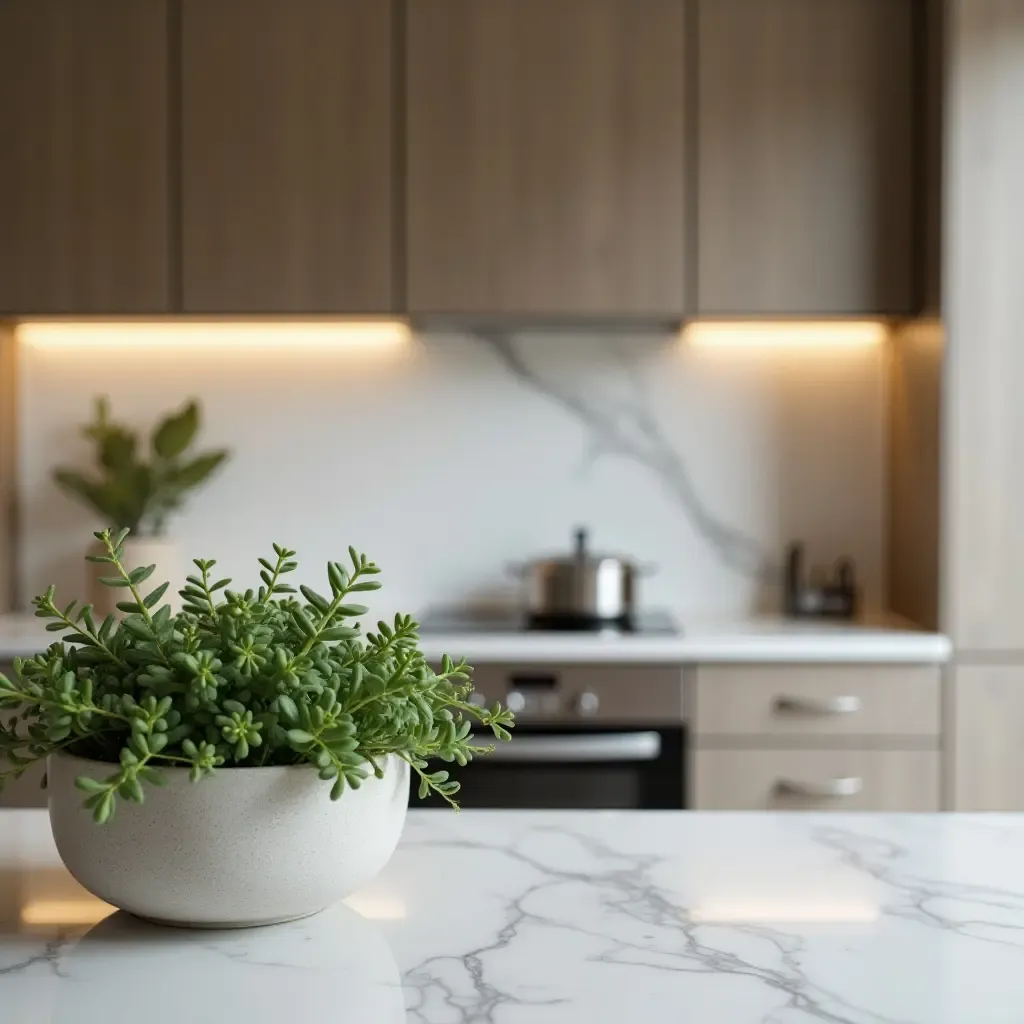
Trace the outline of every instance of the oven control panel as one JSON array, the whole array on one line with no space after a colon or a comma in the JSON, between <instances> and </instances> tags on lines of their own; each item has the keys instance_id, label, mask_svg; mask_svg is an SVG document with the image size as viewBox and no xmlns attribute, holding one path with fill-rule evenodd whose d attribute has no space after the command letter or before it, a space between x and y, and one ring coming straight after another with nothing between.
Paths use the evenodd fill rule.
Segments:
<instances>
[{"instance_id":1,"label":"oven control panel","mask_svg":"<svg viewBox=\"0 0 1024 1024\"><path fill-rule=\"evenodd\" d=\"M684 671L680 666L638 665L571 665L548 669L508 665L487 664L474 670L475 691L471 698L476 704L489 705L497 700L509 707L520 721L540 724L581 721L614 722L678 723L684 720Z\"/></svg>"}]
</instances>

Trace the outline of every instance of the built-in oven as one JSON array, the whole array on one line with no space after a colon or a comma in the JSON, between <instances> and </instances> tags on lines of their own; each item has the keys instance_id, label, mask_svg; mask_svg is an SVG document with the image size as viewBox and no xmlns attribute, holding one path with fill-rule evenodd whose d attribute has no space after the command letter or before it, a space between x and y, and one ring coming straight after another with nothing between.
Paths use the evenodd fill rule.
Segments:
<instances>
[{"instance_id":1,"label":"built-in oven","mask_svg":"<svg viewBox=\"0 0 1024 1024\"><path fill-rule=\"evenodd\" d=\"M489 705L497 698L515 710L517 722L511 742L495 744L495 751L456 771L462 786L459 799L463 808L620 809L679 809L687 806L686 733L683 709L683 674L679 666L635 665L573 665L551 669L490 665L475 671L476 699ZM494 740L480 732L481 743Z\"/></svg>"}]
</instances>

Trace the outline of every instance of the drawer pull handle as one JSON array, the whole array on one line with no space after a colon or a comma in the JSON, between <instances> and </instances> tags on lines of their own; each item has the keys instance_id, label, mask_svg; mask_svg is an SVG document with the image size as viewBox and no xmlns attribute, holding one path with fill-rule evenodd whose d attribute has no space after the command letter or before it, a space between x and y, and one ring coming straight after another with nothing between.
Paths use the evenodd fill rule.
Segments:
<instances>
[{"instance_id":1,"label":"drawer pull handle","mask_svg":"<svg viewBox=\"0 0 1024 1024\"><path fill-rule=\"evenodd\" d=\"M775 785L776 792L782 795L814 799L846 798L858 795L863 790L863 780L859 777L840 777L817 783L812 783L786 779L779 779Z\"/></svg>"},{"instance_id":2,"label":"drawer pull handle","mask_svg":"<svg viewBox=\"0 0 1024 1024\"><path fill-rule=\"evenodd\" d=\"M862 704L860 697L852 695L827 698L781 696L777 698L774 705L777 713L792 714L801 714L825 716L854 714L861 710Z\"/></svg>"}]
</instances>

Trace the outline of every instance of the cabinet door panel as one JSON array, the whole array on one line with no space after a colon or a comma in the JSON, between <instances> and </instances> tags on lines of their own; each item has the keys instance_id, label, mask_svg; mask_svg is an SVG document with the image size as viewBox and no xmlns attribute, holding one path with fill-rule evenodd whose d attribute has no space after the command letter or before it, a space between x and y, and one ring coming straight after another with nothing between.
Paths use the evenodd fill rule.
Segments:
<instances>
[{"instance_id":1,"label":"cabinet door panel","mask_svg":"<svg viewBox=\"0 0 1024 1024\"><path fill-rule=\"evenodd\" d=\"M699 310L708 314L831 314L902 312L912 307L914 276L912 172L913 124L912 0L699 0L699 207L698 222Z\"/></svg>"},{"instance_id":2,"label":"cabinet door panel","mask_svg":"<svg viewBox=\"0 0 1024 1024\"><path fill-rule=\"evenodd\" d=\"M17 518L18 500L18 419L17 382L18 376L17 347L12 326L0 323L0 614L11 611L15 608L18 540Z\"/></svg>"},{"instance_id":3,"label":"cabinet door panel","mask_svg":"<svg viewBox=\"0 0 1024 1024\"><path fill-rule=\"evenodd\" d=\"M408 11L408 276L410 311L545 315L680 315L684 310L684 8L682 0L411 0Z\"/></svg>"},{"instance_id":4,"label":"cabinet door panel","mask_svg":"<svg viewBox=\"0 0 1024 1024\"><path fill-rule=\"evenodd\" d=\"M38 763L31 768L16 782L7 784L0 796L0 808L9 807L46 807L46 793L41 787L41 782L45 769L45 763ZM12 665L0 663L0 672L10 678L14 678ZM0 722L7 724L13 715L12 711L0 711Z\"/></svg>"},{"instance_id":5,"label":"cabinet door panel","mask_svg":"<svg viewBox=\"0 0 1024 1024\"><path fill-rule=\"evenodd\" d=\"M8 0L0 5L0 133L5 141L0 166L0 312L18 314L162 313L169 309L168 238L168 41L166 0Z\"/></svg>"},{"instance_id":6,"label":"cabinet door panel","mask_svg":"<svg viewBox=\"0 0 1024 1024\"><path fill-rule=\"evenodd\" d=\"M182 0L183 148L183 287L186 313L345 313L386 312L393 309L392 268L392 4L380 0Z\"/></svg>"},{"instance_id":7,"label":"cabinet door panel","mask_svg":"<svg viewBox=\"0 0 1024 1024\"><path fill-rule=\"evenodd\" d=\"M959 651L1024 650L1024 411L1020 383L1024 376L1024 274L1024 204L1020 201L1024 170L1024 0L973 0L950 5L949 110L946 178L945 287L947 341L943 377L943 541L944 624Z\"/></svg>"},{"instance_id":8,"label":"cabinet door panel","mask_svg":"<svg viewBox=\"0 0 1024 1024\"><path fill-rule=\"evenodd\" d=\"M1024 666L961 666L954 669L954 706L955 726L953 755L954 811L1022 811L1024 805Z\"/></svg>"}]
</instances>

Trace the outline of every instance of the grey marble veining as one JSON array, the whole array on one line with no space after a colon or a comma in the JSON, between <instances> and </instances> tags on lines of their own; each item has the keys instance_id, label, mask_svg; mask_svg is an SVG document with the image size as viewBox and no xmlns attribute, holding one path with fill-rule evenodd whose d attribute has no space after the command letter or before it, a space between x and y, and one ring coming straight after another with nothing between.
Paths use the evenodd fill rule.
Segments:
<instances>
[{"instance_id":1,"label":"grey marble veining","mask_svg":"<svg viewBox=\"0 0 1024 1024\"><path fill-rule=\"evenodd\" d=\"M401 847L382 876L343 905L302 922L240 932L190 933L147 925L109 910L80 891L59 866L42 812L0 812L0 1019L6 1024L94 1024L302 1020L432 1024L564 1024L571 1022L684 1022L688 1024L903 1024L988 1024L1024 1021L1024 819L1010 816L786 815L676 813L412 812Z\"/></svg>"},{"instance_id":2,"label":"grey marble veining","mask_svg":"<svg viewBox=\"0 0 1024 1024\"><path fill-rule=\"evenodd\" d=\"M771 583L779 581L781 569L756 541L715 514L701 496L683 457L669 440L652 409L652 402L634 361L627 357L627 349L620 345L614 347L613 354L620 365L627 386L615 403L597 402L547 377L530 363L518 346L512 332L490 329L477 331L476 337L492 351L501 365L525 386L557 405L586 431L589 445L588 459L592 461L605 455L631 460L655 475L698 533L715 551L724 564L737 572Z\"/></svg>"}]
</instances>

